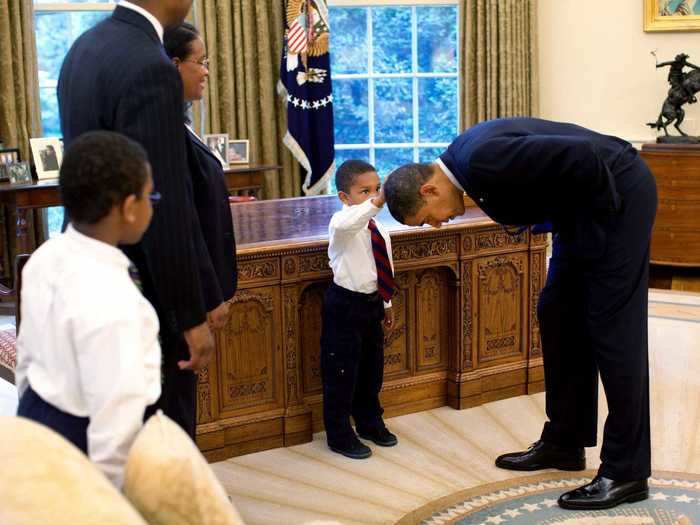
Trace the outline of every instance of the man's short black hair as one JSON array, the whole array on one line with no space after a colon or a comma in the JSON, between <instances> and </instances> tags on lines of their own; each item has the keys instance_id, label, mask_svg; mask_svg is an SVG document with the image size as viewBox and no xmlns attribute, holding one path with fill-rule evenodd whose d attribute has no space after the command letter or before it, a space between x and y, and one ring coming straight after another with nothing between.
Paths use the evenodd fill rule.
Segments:
<instances>
[{"instance_id":1,"label":"man's short black hair","mask_svg":"<svg viewBox=\"0 0 700 525\"><path fill-rule=\"evenodd\" d=\"M337 170L335 175L336 187L338 191L349 192L355 178L359 175L369 172L376 171L375 167L368 163L361 160L352 159L344 162L341 165Z\"/></svg>"},{"instance_id":2,"label":"man's short black hair","mask_svg":"<svg viewBox=\"0 0 700 525\"><path fill-rule=\"evenodd\" d=\"M431 179L434 173L432 164L424 163L412 163L401 166L390 174L386 179L383 186L386 202L392 216L400 223L405 223L406 218L414 216L425 203L425 200L420 193L421 186Z\"/></svg>"},{"instance_id":3,"label":"man's short black hair","mask_svg":"<svg viewBox=\"0 0 700 525\"><path fill-rule=\"evenodd\" d=\"M113 207L119 205L130 195L135 195L140 198L147 180L148 172L147 168L148 158L142 146L122 134L106 131L92 131L79 136L67 149L60 170L59 181L60 191L66 214L72 222L86 224L94 224L107 216Z\"/></svg>"}]
</instances>

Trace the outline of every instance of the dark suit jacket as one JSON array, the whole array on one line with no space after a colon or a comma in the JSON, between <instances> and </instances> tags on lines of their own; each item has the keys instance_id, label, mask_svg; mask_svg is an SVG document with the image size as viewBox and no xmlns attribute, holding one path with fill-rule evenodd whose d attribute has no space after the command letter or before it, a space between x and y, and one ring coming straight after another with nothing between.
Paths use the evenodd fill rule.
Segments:
<instances>
[{"instance_id":1,"label":"dark suit jacket","mask_svg":"<svg viewBox=\"0 0 700 525\"><path fill-rule=\"evenodd\" d=\"M582 252L593 256L600 253L604 247L606 223L621 209L621 189L634 183L627 178L635 174L628 167L640 161L635 149L627 142L615 137L602 135L578 126L530 118L493 119L476 125L457 137L440 158L471 198L495 221L509 225L527 225L551 222L558 231L570 232L576 239Z\"/></svg>"},{"instance_id":2,"label":"dark suit jacket","mask_svg":"<svg viewBox=\"0 0 700 525\"><path fill-rule=\"evenodd\" d=\"M151 164L155 188L163 197L154 211L152 222L140 244L123 249L140 271L145 294L154 305L161 319L161 328L177 333L205 322L206 313L200 280L197 247L203 244L197 221L187 160L187 145L183 120L183 89L180 76L167 56L155 30L148 20L132 10L117 5L112 16L81 35L70 49L63 63L58 84L58 97L62 132L66 147L83 132L100 129L120 132L139 142L146 149Z\"/></svg>"},{"instance_id":3,"label":"dark suit jacket","mask_svg":"<svg viewBox=\"0 0 700 525\"><path fill-rule=\"evenodd\" d=\"M194 199L208 257L200 257L200 271L206 308L210 310L234 296L237 285L237 269L234 231L228 194L220 161L212 154L210 149L194 134L187 129L188 149L188 158L194 193Z\"/></svg>"}]
</instances>

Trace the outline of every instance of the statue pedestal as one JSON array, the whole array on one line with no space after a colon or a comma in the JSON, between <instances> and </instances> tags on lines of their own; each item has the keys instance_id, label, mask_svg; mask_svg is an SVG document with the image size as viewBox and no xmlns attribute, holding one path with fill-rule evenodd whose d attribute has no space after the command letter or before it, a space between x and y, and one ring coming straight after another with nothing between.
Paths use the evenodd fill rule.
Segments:
<instances>
[{"instance_id":1,"label":"statue pedestal","mask_svg":"<svg viewBox=\"0 0 700 525\"><path fill-rule=\"evenodd\" d=\"M700 137L690 136L661 136L657 138L657 144L700 144Z\"/></svg>"}]
</instances>

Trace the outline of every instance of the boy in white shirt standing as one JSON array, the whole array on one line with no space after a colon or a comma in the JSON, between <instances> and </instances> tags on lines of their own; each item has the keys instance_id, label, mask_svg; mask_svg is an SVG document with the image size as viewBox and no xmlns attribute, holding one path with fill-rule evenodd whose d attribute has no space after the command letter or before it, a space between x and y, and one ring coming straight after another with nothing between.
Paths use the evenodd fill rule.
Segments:
<instances>
[{"instance_id":1,"label":"boy in white shirt standing","mask_svg":"<svg viewBox=\"0 0 700 525\"><path fill-rule=\"evenodd\" d=\"M350 423L350 415L354 419L359 436L381 446L395 446L398 440L386 427L382 418L383 410L379 401L379 393L382 387L384 359L384 337L394 328L391 300L395 287L390 237L382 226L374 218L385 204L380 180L373 166L361 160L350 160L343 163L336 172L336 184L343 209L334 214L329 225L329 257L334 279L324 298L321 344L321 361L323 388L323 413L328 445L331 450L353 459L365 459L371 455L371 449L359 441Z\"/></svg>"},{"instance_id":2,"label":"boy in white shirt standing","mask_svg":"<svg viewBox=\"0 0 700 525\"><path fill-rule=\"evenodd\" d=\"M161 355L158 339L159 323L155 311L134 283L133 265L116 245L137 243L149 225L153 213L152 205L160 196L154 193L147 155L140 145L117 133L98 131L85 134L75 140L68 149L61 167L59 181L62 198L70 223L65 233L46 242L35 251L24 268L21 295L21 324L18 339L17 385L20 398L18 414L44 424L61 434L84 452L116 486L122 487L124 466L129 449L143 423L146 409L157 401L161 392Z\"/></svg>"}]
</instances>

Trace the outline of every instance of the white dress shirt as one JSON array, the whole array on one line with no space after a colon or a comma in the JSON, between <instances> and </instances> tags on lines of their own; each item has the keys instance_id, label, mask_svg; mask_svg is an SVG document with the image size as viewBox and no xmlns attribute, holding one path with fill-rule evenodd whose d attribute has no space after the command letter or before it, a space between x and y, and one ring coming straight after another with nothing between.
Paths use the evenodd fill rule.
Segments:
<instances>
[{"instance_id":1,"label":"white dress shirt","mask_svg":"<svg viewBox=\"0 0 700 525\"><path fill-rule=\"evenodd\" d=\"M17 363L16 378L19 395L23 395L29 385L44 401L73 416L90 418L87 434L88 456L116 486L121 487L124 467L129 449L143 422L144 410L159 398L161 391L161 353L158 340L159 324L156 312L134 284L128 272L130 261L118 248L82 234L69 225L66 233L45 242L32 255L22 271L21 322L17 343Z\"/></svg>"},{"instance_id":2,"label":"white dress shirt","mask_svg":"<svg viewBox=\"0 0 700 525\"><path fill-rule=\"evenodd\" d=\"M368 227L369 220L377 215L381 208L376 207L370 198L361 204L350 206L344 205L342 209L333 215L329 224L329 243L328 254L335 284L349 290L369 294L378 291L376 266L372 250L371 233ZM379 221L375 220L376 225L386 243L387 251L393 273L393 258L390 237ZM384 302L385 308L391 308L391 302Z\"/></svg>"},{"instance_id":3,"label":"white dress shirt","mask_svg":"<svg viewBox=\"0 0 700 525\"><path fill-rule=\"evenodd\" d=\"M137 5L132 3L125 0L121 0L119 3L120 6L133 10L145 17L153 26L157 33L162 44L163 41L164 29L162 25L155 16L143 8Z\"/></svg>"}]
</instances>

